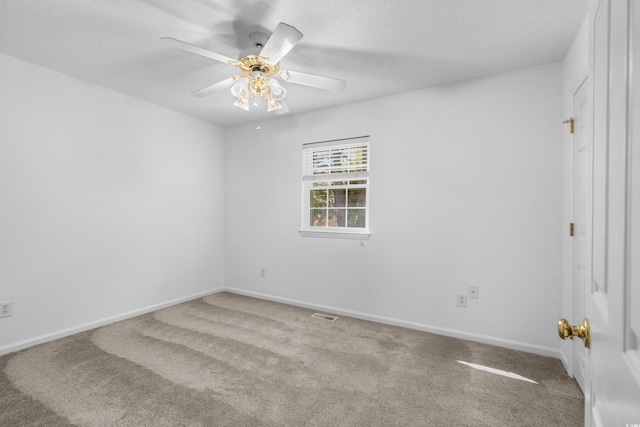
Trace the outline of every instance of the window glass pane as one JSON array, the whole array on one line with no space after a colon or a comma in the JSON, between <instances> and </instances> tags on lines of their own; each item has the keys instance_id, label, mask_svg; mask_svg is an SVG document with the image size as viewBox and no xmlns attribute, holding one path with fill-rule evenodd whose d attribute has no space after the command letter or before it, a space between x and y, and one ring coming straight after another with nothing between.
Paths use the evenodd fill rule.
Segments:
<instances>
[{"instance_id":1,"label":"window glass pane","mask_svg":"<svg viewBox=\"0 0 640 427\"><path fill-rule=\"evenodd\" d=\"M329 190L329 207L346 207L346 189L337 189L335 190Z\"/></svg>"},{"instance_id":2,"label":"window glass pane","mask_svg":"<svg viewBox=\"0 0 640 427\"><path fill-rule=\"evenodd\" d=\"M354 228L366 228L365 219L365 209L349 209L347 216L347 226Z\"/></svg>"},{"instance_id":3,"label":"window glass pane","mask_svg":"<svg viewBox=\"0 0 640 427\"><path fill-rule=\"evenodd\" d=\"M327 206L327 196L328 190L311 190L310 199L310 207L322 208Z\"/></svg>"},{"instance_id":4,"label":"window glass pane","mask_svg":"<svg viewBox=\"0 0 640 427\"><path fill-rule=\"evenodd\" d=\"M348 207L366 207L366 188L353 188L348 190Z\"/></svg>"},{"instance_id":5,"label":"window glass pane","mask_svg":"<svg viewBox=\"0 0 640 427\"><path fill-rule=\"evenodd\" d=\"M326 212L328 212L324 209L311 209L310 222L310 226L317 227L322 227L326 226Z\"/></svg>"},{"instance_id":6,"label":"window glass pane","mask_svg":"<svg viewBox=\"0 0 640 427\"><path fill-rule=\"evenodd\" d=\"M351 185L363 185L367 183L367 180L353 180L348 182L350 186Z\"/></svg>"},{"instance_id":7,"label":"window glass pane","mask_svg":"<svg viewBox=\"0 0 640 427\"><path fill-rule=\"evenodd\" d=\"M328 221L328 227L345 227L345 209L335 209L329 210Z\"/></svg>"}]
</instances>

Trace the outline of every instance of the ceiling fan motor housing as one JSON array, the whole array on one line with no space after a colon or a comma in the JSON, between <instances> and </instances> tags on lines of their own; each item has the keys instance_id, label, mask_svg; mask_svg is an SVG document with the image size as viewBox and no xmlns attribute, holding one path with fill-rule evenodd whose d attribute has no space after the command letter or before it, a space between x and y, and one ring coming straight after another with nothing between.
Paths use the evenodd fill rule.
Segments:
<instances>
[{"instance_id":1,"label":"ceiling fan motor housing","mask_svg":"<svg viewBox=\"0 0 640 427\"><path fill-rule=\"evenodd\" d=\"M269 76L276 75L279 71L279 65L273 63L267 58L262 57L258 55L249 55L242 58L236 63L232 64L237 66L244 72L249 74L256 71L259 71Z\"/></svg>"}]
</instances>

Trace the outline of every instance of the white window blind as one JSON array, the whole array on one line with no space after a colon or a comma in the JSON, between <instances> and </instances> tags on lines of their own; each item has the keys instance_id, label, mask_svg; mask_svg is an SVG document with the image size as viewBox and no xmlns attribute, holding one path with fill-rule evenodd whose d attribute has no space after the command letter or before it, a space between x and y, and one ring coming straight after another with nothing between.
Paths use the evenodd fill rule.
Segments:
<instances>
[{"instance_id":1,"label":"white window blind","mask_svg":"<svg viewBox=\"0 0 640 427\"><path fill-rule=\"evenodd\" d=\"M368 176L369 166L369 145L368 140L365 142L361 142L329 146L310 144L304 147L303 170L303 175L306 180L315 180L315 181L327 179L327 174L332 179L338 178L338 175L350 175L353 177L359 177Z\"/></svg>"}]
</instances>

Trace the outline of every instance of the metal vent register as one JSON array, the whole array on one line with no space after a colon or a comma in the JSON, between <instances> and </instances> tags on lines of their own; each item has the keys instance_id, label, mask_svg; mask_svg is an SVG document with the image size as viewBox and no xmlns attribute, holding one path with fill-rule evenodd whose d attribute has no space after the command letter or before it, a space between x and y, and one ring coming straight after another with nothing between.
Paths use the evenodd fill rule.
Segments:
<instances>
[{"instance_id":1,"label":"metal vent register","mask_svg":"<svg viewBox=\"0 0 640 427\"><path fill-rule=\"evenodd\" d=\"M339 317L330 315L318 313L314 313L311 317L318 318L325 320L334 321L338 319L338 318Z\"/></svg>"}]
</instances>

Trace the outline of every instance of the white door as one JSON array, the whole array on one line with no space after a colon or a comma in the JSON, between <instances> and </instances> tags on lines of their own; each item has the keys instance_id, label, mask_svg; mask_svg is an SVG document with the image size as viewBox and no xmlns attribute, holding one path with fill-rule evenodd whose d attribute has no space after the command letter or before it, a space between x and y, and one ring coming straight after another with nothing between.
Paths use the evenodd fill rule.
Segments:
<instances>
[{"instance_id":1,"label":"white door","mask_svg":"<svg viewBox=\"0 0 640 427\"><path fill-rule=\"evenodd\" d=\"M591 347L587 352L585 411L586 425L591 426L640 426L640 110L640 3L635 0L591 0L589 13L590 27L590 54L593 103L593 159L592 262L591 279L586 290L586 316L591 321Z\"/></svg>"},{"instance_id":2,"label":"white door","mask_svg":"<svg viewBox=\"0 0 640 427\"><path fill-rule=\"evenodd\" d=\"M585 316L585 290L589 284L590 270L590 241L591 235L590 198L591 160L589 132L590 121L588 115L588 90L589 80L584 80L574 94L573 99L573 108L574 130L572 145L573 157L573 201L572 205L574 230L572 254L573 306L573 321L580 324ZM581 340L573 340L573 375L584 393L586 393L585 382L586 350Z\"/></svg>"}]
</instances>

